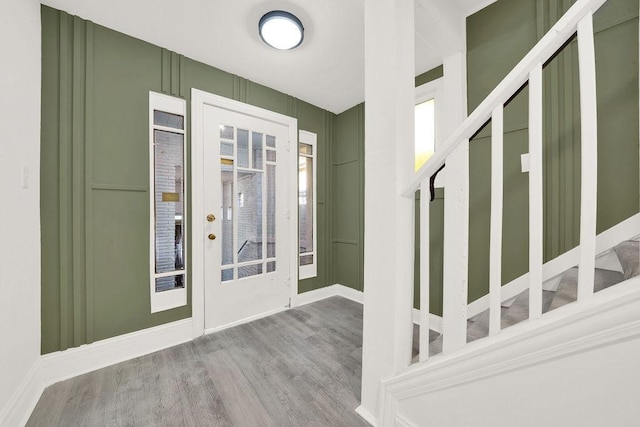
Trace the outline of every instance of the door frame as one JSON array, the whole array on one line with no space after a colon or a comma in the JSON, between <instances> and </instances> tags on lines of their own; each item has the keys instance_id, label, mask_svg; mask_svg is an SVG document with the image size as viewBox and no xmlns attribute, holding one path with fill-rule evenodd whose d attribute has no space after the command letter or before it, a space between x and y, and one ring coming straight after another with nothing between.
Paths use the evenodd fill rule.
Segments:
<instances>
[{"instance_id":1,"label":"door frame","mask_svg":"<svg viewBox=\"0 0 640 427\"><path fill-rule=\"evenodd\" d=\"M297 172L298 168L297 151L297 119L278 113L193 88L191 94L191 172L190 177L191 199L191 230L190 235L192 307L193 338L205 334L205 282L204 243L206 215L204 208L204 135L203 128L204 122L203 113L205 105L223 109L283 125L288 128L288 142L286 152L286 164L295 179L290 179L287 187L288 195L289 234L290 260L289 280L291 307L295 306L298 292L298 214L298 185Z\"/></svg>"}]
</instances>

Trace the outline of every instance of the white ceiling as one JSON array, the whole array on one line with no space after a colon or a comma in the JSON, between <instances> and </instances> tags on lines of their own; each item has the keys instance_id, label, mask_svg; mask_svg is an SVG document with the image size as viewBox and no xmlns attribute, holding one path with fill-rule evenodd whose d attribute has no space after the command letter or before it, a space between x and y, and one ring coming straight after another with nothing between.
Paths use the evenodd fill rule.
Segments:
<instances>
[{"instance_id":1,"label":"white ceiling","mask_svg":"<svg viewBox=\"0 0 640 427\"><path fill-rule=\"evenodd\" d=\"M179 53L191 58L286 93L338 114L364 100L364 47L363 0L321 0L311 1L289 0L41 0L47 5ZM443 50L439 47L451 38L442 36L444 22L463 27L464 17L494 0L416 0L416 75L442 63ZM261 40L257 31L257 22L264 13L277 9L289 11L300 18L305 28L305 40L300 47L292 51L278 51L267 46Z\"/></svg>"}]
</instances>

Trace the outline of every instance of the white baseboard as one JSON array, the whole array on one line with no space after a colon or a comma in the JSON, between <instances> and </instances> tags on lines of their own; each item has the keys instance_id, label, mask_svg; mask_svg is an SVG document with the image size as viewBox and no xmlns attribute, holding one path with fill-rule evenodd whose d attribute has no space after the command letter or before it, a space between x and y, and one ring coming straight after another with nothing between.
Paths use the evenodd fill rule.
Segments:
<instances>
[{"instance_id":1,"label":"white baseboard","mask_svg":"<svg viewBox=\"0 0 640 427\"><path fill-rule=\"evenodd\" d=\"M373 427L377 427L377 419L369 412L361 406L358 406L355 410L356 413Z\"/></svg>"},{"instance_id":2,"label":"white baseboard","mask_svg":"<svg viewBox=\"0 0 640 427\"><path fill-rule=\"evenodd\" d=\"M275 309L262 313L255 315L223 325L213 328L205 329L204 333L205 335L213 333L236 326L244 324L266 317L288 310L291 307L284 307Z\"/></svg>"},{"instance_id":3,"label":"white baseboard","mask_svg":"<svg viewBox=\"0 0 640 427\"><path fill-rule=\"evenodd\" d=\"M335 284L326 287L310 291L297 295L296 306L300 306L312 303L324 299L335 296L340 296L362 304L364 301L364 295L362 291L359 291L340 284Z\"/></svg>"},{"instance_id":4,"label":"white baseboard","mask_svg":"<svg viewBox=\"0 0 640 427\"><path fill-rule=\"evenodd\" d=\"M28 372L24 379L6 405L0 412L0 426L22 426L26 424L44 389L41 374L41 366L40 359L36 361Z\"/></svg>"},{"instance_id":5,"label":"white baseboard","mask_svg":"<svg viewBox=\"0 0 640 427\"><path fill-rule=\"evenodd\" d=\"M44 355L42 357L42 379L45 386L111 365L151 353L192 340L193 338L192 319L190 318L99 341L79 347Z\"/></svg>"}]
</instances>

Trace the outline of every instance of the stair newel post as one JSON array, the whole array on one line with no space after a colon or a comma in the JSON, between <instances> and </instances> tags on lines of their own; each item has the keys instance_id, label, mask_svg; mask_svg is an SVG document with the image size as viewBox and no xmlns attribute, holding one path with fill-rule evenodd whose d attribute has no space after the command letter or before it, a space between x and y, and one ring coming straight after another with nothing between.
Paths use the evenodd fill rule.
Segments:
<instances>
[{"instance_id":1,"label":"stair newel post","mask_svg":"<svg viewBox=\"0 0 640 427\"><path fill-rule=\"evenodd\" d=\"M427 361L429 354L429 333L430 327L429 323L430 291L430 282L429 278L430 272L430 249L429 242L430 204L430 190L429 179L424 179L421 184L420 209L420 234L419 238L420 252L419 266L420 270L420 308L419 331L419 362Z\"/></svg>"},{"instance_id":2,"label":"stair newel post","mask_svg":"<svg viewBox=\"0 0 640 427\"><path fill-rule=\"evenodd\" d=\"M489 288L490 308L489 331L490 336L496 335L501 329L501 294L502 280L501 276L502 254L502 231L503 209L503 104L492 111L491 156L491 202L490 237L490 259Z\"/></svg>"},{"instance_id":3,"label":"stair newel post","mask_svg":"<svg viewBox=\"0 0 640 427\"><path fill-rule=\"evenodd\" d=\"M529 185L529 320L538 319L542 314L542 293L543 237L543 153L542 144L543 136L542 63L538 63L529 74L529 148L530 160Z\"/></svg>"},{"instance_id":4,"label":"stair newel post","mask_svg":"<svg viewBox=\"0 0 640 427\"><path fill-rule=\"evenodd\" d=\"M445 285L443 289L443 354L449 354L461 348L466 344L467 322L468 268L469 210L469 142L468 138L452 151L446 160L447 169L456 173L447 173L445 188L444 213L444 246L443 281Z\"/></svg>"},{"instance_id":5,"label":"stair newel post","mask_svg":"<svg viewBox=\"0 0 640 427\"><path fill-rule=\"evenodd\" d=\"M584 300L592 296L594 289L596 242L597 188L597 117L595 56L592 13L588 13L578 24L578 43L581 121L581 195L580 238L580 255L577 300Z\"/></svg>"}]
</instances>

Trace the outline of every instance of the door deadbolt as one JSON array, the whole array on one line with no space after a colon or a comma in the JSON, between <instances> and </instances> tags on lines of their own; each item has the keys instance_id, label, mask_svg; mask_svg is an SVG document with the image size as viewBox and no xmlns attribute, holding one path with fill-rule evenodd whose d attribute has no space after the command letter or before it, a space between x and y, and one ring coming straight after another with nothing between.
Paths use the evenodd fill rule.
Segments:
<instances>
[{"instance_id":1,"label":"door deadbolt","mask_svg":"<svg viewBox=\"0 0 640 427\"><path fill-rule=\"evenodd\" d=\"M214 234L209 234L208 237L209 240L214 240L216 239L216 235Z\"/></svg>"},{"instance_id":2,"label":"door deadbolt","mask_svg":"<svg viewBox=\"0 0 640 427\"><path fill-rule=\"evenodd\" d=\"M215 216L212 214L208 214L206 218L208 222L213 222L215 220Z\"/></svg>"}]
</instances>

